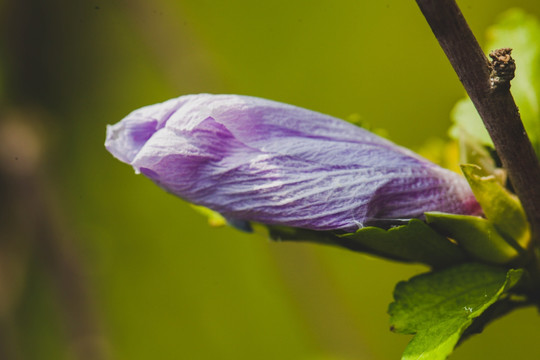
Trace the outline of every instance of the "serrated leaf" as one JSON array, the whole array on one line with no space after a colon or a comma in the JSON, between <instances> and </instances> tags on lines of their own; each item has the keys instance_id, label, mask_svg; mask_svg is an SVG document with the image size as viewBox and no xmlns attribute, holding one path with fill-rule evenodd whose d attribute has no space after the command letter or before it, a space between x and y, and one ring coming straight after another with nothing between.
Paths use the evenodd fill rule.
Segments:
<instances>
[{"instance_id":1,"label":"serrated leaf","mask_svg":"<svg viewBox=\"0 0 540 360\"><path fill-rule=\"evenodd\" d=\"M519 252L504 239L499 233L497 229L489 220L475 216L448 214L442 213L430 212L425 214L427 222L440 233L445 235L455 240L470 255L478 260L494 264L504 264L513 260L519 256Z\"/></svg>"},{"instance_id":2,"label":"serrated leaf","mask_svg":"<svg viewBox=\"0 0 540 360\"><path fill-rule=\"evenodd\" d=\"M499 22L487 30L488 43L484 49L489 50L506 47L513 48L512 55L516 61L516 75L511 84L511 91L520 110L522 120L537 154L540 154L540 24L537 19L518 9L513 9L503 14ZM463 130L468 136L473 137L482 144L493 147L491 140L485 128L471 101L467 98L459 101L453 109L451 116L455 124L450 131L451 137L458 138Z\"/></svg>"},{"instance_id":3,"label":"serrated leaf","mask_svg":"<svg viewBox=\"0 0 540 360\"><path fill-rule=\"evenodd\" d=\"M530 231L528 222L525 213L521 204L517 197L507 191L497 180L494 176L482 176L483 172L481 168L475 165L462 165L462 170L477 200L481 206L487 219L490 220L502 235L514 240L525 250L530 242Z\"/></svg>"},{"instance_id":4,"label":"serrated leaf","mask_svg":"<svg viewBox=\"0 0 540 360\"><path fill-rule=\"evenodd\" d=\"M344 241L343 246L380 256L401 261L423 263L434 267L441 268L465 261L467 256L453 243L436 232L423 222L417 219L412 219L407 225L399 226L386 230L375 227L366 227L358 230L357 232L339 236Z\"/></svg>"},{"instance_id":5,"label":"serrated leaf","mask_svg":"<svg viewBox=\"0 0 540 360\"><path fill-rule=\"evenodd\" d=\"M394 301L389 307L389 313L391 317L391 328L398 333L411 334L416 334L408 345L403 354L402 359L444 360L453 350L463 332L469 327L474 319L479 316L507 290L516 284L522 274L522 270L508 270L476 263L468 263L436 272L432 272L416 276L406 282L402 282L397 285L394 292Z\"/></svg>"}]
</instances>

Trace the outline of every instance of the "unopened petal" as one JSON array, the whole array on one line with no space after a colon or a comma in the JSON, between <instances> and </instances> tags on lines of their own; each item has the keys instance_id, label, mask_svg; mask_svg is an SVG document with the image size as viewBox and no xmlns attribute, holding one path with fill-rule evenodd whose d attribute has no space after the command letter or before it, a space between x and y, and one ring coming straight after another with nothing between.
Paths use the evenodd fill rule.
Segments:
<instances>
[{"instance_id":1,"label":"unopened petal","mask_svg":"<svg viewBox=\"0 0 540 360\"><path fill-rule=\"evenodd\" d=\"M108 128L106 147L118 159L130 164L168 191L195 204L206 206L223 214L226 218L322 230L340 230L353 231L371 219L404 218L420 217L425 211L440 211L459 214L477 213L479 208L466 181L457 174L439 167L409 151L356 126L330 116L289 105L258 98L234 95L214 95L203 94L185 96L135 111L119 123Z\"/></svg>"}]
</instances>

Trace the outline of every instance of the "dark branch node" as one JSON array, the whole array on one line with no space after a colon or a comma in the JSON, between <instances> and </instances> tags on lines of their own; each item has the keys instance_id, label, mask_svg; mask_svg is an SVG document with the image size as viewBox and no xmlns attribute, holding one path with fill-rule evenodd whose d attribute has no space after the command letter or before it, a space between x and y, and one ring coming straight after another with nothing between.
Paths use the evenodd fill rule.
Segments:
<instances>
[{"instance_id":1,"label":"dark branch node","mask_svg":"<svg viewBox=\"0 0 540 360\"><path fill-rule=\"evenodd\" d=\"M500 48L502 49L497 49L490 52L489 57L492 59L490 65L491 72L490 77L491 88L493 91L506 90L510 89L510 81L514 78L516 66L514 60L511 56L512 48Z\"/></svg>"}]
</instances>

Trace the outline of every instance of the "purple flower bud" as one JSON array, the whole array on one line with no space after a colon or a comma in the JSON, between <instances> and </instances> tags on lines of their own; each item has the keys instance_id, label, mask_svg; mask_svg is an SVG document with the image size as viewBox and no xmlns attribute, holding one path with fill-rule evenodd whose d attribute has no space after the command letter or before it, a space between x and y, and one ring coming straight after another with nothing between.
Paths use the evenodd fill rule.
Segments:
<instances>
[{"instance_id":1,"label":"purple flower bud","mask_svg":"<svg viewBox=\"0 0 540 360\"><path fill-rule=\"evenodd\" d=\"M118 123L107 128L106 148L118 159L131 165L166 190L190 202L208 207L222 214L227 218L319 230L337 230L354 231L370 220L421 217L426 211L438 211L459 214L477 214L480 209L465 179L457 174L433 164L413 153L354 125L333 117L290 105L248 96L199 94L184 96L136 110Z\"/></svg>"}]
</instances>

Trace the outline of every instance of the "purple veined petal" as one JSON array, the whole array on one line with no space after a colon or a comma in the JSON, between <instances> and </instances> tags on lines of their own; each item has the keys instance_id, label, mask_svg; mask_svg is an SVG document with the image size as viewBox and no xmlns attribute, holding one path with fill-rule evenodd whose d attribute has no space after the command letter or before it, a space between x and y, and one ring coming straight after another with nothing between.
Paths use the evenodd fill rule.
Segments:
<instances>
[{"instance_id":1,"label":"purple veined petal","mask_svg":"<svg viewBox=\"0 0 540 360\"><path fill-rule=\"evenodd\" d=\"M166 190L190 202L205 206L222 214L227 218L319 230L337 230L354 231L371 219L402 218L421 217L425 211L438 211L459 214L478 214L480 209L465 179L457 174L433 164L410 151L354 125L330 116L290 105L249 96L200 94L183 96L136 110L118 123L107 127L106 148L118 159L129 164Z\"/></svg>"}]
</instances>

